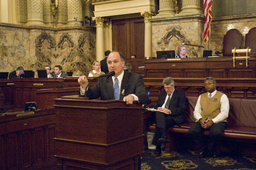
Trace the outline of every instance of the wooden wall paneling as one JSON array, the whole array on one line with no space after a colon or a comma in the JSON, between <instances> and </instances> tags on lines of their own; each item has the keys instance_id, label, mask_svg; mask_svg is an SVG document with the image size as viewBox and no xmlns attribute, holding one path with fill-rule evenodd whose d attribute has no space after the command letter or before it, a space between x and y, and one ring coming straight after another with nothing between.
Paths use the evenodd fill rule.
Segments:
<instances>
[{"instance_id":1,"label":"wooden wall paneling","mask_svg":"<svg viewBox=\"0 0 256 170\"><path fill-rule=\"evenodd\" d=\"M55 146L54 145L55 129L55 124L50 124L52 125L48 125L46 128L45 138L46 154L45 158L46 160L44 161L48 162L52 161L56 161L56 159L54 155L55 153L54 154L55 149L54 151Z\"/></svg>"},{"instance_id":2,"label":"wooden wall paneling","mask_svg":"<svg viewBox=\"0 0 256 170\"><path fill-rule=\"evenodd\" d=\"M183 74L184 70L168 70L167 76L169 77L176 78L182 78L183 76Z\"/></svg>"},{"instance_id":3,"label":"wooden wall paneling","mask_svg":"<svg viewBox=\"0 0 256 170\"><path fill-rule=\"evenodd\" d=\"M4 155L4 140L3 135L0 135L0 169L4 170L5 161L6 159Z\"/></svg>"},{"instance_id":4,"label":"wooden wall paneling","mask_svg":"<svg viewBox=\"0 0 256 170\"><path fill-rule=\"evenodd\" d=\"M45 137L44 139L45 135L44 129L41 125L41 127L37 127L33 129L33 147L34 145L33 151L33 155L34 165L32 166L37 166L42 165L45 161L44 162L45 158L45 147L46 149Z\"/></svg>"},{"instance_id":5,"label":"wooden wall paneling","mask_svg":"<svg viewBox=\"0 0 256 170\"><path fill-rule=\"evenodd\" d=\"M229 72L229 77L232 78L239 78L244 77L251 78L255 78L254 71L254 69L230 69Z\"/></svg>"},{"instance_id":6,"label":"wooden wall paneling","mask_svg":"<svg viewBox=\"0 0 256 170\"><path fill-rule=\"evenodd\" d=\"M117 50L121 52L122 54L126 56L128 53L127 44L131 43L128 40L129 30L129 22L126 20L113 20L113 24L112 31L113 29L112 38L112 48L113 50Z\"/></svg>"},{"instance_id":7,"label":"wooden wall paneling","mask_svg":"<svg viewBox=\"0 0 256 170\"><path fill-rule=\"evenodd\" d=\"M227 76L227 74L226 69L213 69L209 70L209 76L211 77L226 78Z\"/></svg>"},{"instance_id":8,"label":"wooden wall paneling","mask_svg":"<svg viewBox=\"0 0 256 170\"><path fill-rule=\"evenodd\" d=\"M139 18L137 19L131 19L130 22L130 37L129 35L130 41L130 54L126 57L130 58L131 54L136 54L138 60L139 59L144 59L144 48L145 26L143 18Z\"/></svg>"},{"instance_id":9,"label":"wooden wall paneling","mask_svg":"<svg viewBox=\"0 0 256 170\"><path fill-rule=\"evenodd\" d=\"M22 102L21 100L22 104L21 102L21 108L24 108L25 104L25 102L33 101L31 99L31 88L29 88L23 87L22 90Z\"/></svg>"},{"instance_id":10,"label":"wooden wall paneling","mask_svg":"<svg viewBox=\"0 0 256 170\"><path fill-rule=\"evenodd\" d=\"M207 77L207 71L206 73L205 69L187 69L187 70L185 69L183 78L192 78L196 77L199 78L203 78Z\"/></svg>"},{"instance_id":11,"label":"wooden wall paneling","mask_svg":"<svg viewBox=\"0 0 256 170\"><path fill-rule=\"evenodd\" d=\"M5 168L7 170L14 170L19 169L19 160L18 162L20 147L18 140L18 134L16 133L11 133L7 135L6 136L5 153L4 155L6 159L6 163Z\"/></svg>"},{"instance_id":12,"label":"wooden wall paneling","mask_svg":"<svg viewBox=\"0 0 256 170\"><path fill-rule=\"evenodd\" d=\"M11 106L12 103L13 105L14 100L13 96L14 92L13 93L14 89L13 85L6 85L8 86L4 87L3 92L5 96L5 104L9 106L10 108Z\"/></svg>"},{"instance_id":13,"label":"wooden wall paneling","mask_svg":"<svg viewBox=\"0 0 256 170\"><path fill-rule=\"evenodd\" d=\"M14 104L15 108L21 108L22 106L23 97L23 93L22 88L18 87L16 87L14 93L15 93Z\"/></svg>"},{"instance_id":14,"label":"wooden wall paneling","mask_svg":"<svg viewBox=\"0 0 256 170\"><path fill-rule=\"evenodd\" d=\"M30 96L30 100L28 101L36 101L36 92L38 88L31 88Z\"/></svg>"},{"instance_id":15,"label":"wooden wall paneling","mask_svg":"<svg viewBox=\"0 0 256 170\"><path fill-rule=\"evenodd\" d=\"M21 134L20 135L19 139L20 147L19 146L20 154L20 166L22 169L26 169L31 168L33 163L32 158L32 138L31 131L29 130L25 130L17 133Z\"/></svg>"},{"instance_id":16,"label":"wooden wall paneling","mask_svg":"<svg viewBox=\"0 0 256 170\"><path fill-rule=\"evenodd\" d=\"M168 73L168 70L148 70L146 73L146 77L167 77Z\"/></svg>"}]
</instances>

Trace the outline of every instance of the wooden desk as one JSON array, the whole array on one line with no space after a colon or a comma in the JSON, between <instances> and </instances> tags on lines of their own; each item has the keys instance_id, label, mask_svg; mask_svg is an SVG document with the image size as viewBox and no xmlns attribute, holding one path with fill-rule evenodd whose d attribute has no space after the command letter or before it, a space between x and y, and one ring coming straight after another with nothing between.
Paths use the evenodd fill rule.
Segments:
<instances>
[{"instance_id":1,"label":"wooden desk","mask_svg":"<svg viewBox=\"0 0 256 170\"><path fill-rule=\"evenodd\" d=\"M25 102L36 101L36 92L38 89L42 89L55 88L60 85L64 86L63 87L67 86L67 85L62 78L21 78L19 79L12 79L12 81L14 84L14 108L23 110L25 103Z\"/></svg>"},{"instance_id":2,"label":"wooden desk","mask_svg":"<svg viewBox=\"0 0 256 170\"><path fill-rule=\"evenodd\" d=\"M256 57L251 57L249 60L249 67L246 68L246 64L245 59L236 61L236 66L237 67L233 68L233 61L232 57L215 57L211 58L203 57L205 58L177 59L168 60L166 59L155 59L145 60L144 65L145 63L145 77L160 77L164 78L169 76L176 78L204 78L210 76L216 78L252 78L256 77Z\"/></svg>"},{"instance_id":3,"label":"wooden desk","mask_svg":"<svg viewBox=\"0 0 256 170\"><path fill-rule=\"evenodd\" d=\"M31 114L17 112L15 113L6 113L0 116L0 168L1 170L20 169L51 169L57 166L57 162L54 156L54 148L55 124L55 114L54 109L50 109L46 110L38 110Z\"/></svg>"}]
</instances>

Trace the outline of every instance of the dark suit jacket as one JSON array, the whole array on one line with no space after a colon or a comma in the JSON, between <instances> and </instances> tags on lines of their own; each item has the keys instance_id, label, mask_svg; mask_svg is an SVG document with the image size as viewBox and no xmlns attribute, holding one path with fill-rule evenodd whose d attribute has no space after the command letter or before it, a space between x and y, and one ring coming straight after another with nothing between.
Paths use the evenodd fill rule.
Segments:
<instances>
[{"instance_id":1,"label":"dark suit jacket","mask_svg":"<svg viewBox=\"0 0 256 170\"><path fill-rule=\"evenodd\" d=\"M100 61L101 67L101 71L102 71L106 74L109 72L107 64L107 57L104 58L104 59Z\"/></svg>"},{"instance_id":2,"label":"dark suit jacket","mask_svg":"<svg viewBox=\"0 0 256 170\"><path fill-rule=\"evenodd\" d=\"M149 103L149 99L147 91L144 85L143 77L141 75L125 71L124 74L121 85L120 98L121 101L125 95L126 96L130 94L134 94L139 98L139 102L145 104ZM87 89L86 96L90 99L96 99L100 97L101 97L102 100L114 100L113 84L112 77L101 77L103 78L99 78L98 82L91 88Z\"/></svg>"},{"instance_id":3,"label":"dark suit jacket","mask_svg":"<svg viewBox=\"0 0 256 170\"><path fill-rule=\"evenodd\" d=\"M60 77L64 78L68 76L67 73L63 72L62 71ZM56 78L56 74L54 73L52 74L53 78Z\"/></svg>"},{"instance_id":4,"label":"dark suit jacket","mask_svg":"<svg viewBox=\"0 0 256 170\"><path fill-rule=\"evenodd\" d=\"M9 75L9 79L20 78L23 78L24 76L24 74L21 74L20 77L18 77L17 78L16 71L12 71L14 72L10 72Z\"/></svg>"},{"instance_id":5,"label":"dark suit jacket","mask_svg":"<svg viewBox=\"0 0 256 170\"><path fill-rule=\"evenodd\" d=\"M175 90L172 96L169 107L168 109L172 111L171 112L170 117L171 115L173 119L178 125L182 123L183 123L184 119L184 113L186 109L186 98L184 93L175 89ZM158 98L158 100L156 106L157 107L161 107L164 103L167 93L165 92L161 92Z\"/></svg>"}]
</instances>

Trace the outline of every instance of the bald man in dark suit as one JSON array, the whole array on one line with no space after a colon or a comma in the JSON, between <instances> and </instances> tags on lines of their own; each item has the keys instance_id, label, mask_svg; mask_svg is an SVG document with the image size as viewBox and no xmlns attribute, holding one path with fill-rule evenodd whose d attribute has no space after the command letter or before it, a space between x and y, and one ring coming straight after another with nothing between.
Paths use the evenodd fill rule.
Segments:
<instances>
[{"instance_id":1,"label":"bald man in dark suit","mask_svg":"<svg viewBox=\"0 0 256 170\"><path fill-rule=\"evenodd\" d=\"M124 67L125 63L123 55L119 52L118 51L114 51L109 54L109 55L107 59L108 68L110 72L114 71L116 75L109 77L104 77L100 78L96 85L95 85L91 88L85 89L88 83L87 77L85 76L81 76L78 80L78 81L81 86L80 91L82 95L86 95L89 99L96 99L100 97L101 97L102 100L123 100L127 104L131 104L135 101L138 101L140 103L147 104L149 101L149 99L147 91L144 85L143 77L141 75L129 72L124 71ZM119 89L117 93L118 96L115 96L114 87L116 83L118 84Z\"/></svg>"}]
</instances>

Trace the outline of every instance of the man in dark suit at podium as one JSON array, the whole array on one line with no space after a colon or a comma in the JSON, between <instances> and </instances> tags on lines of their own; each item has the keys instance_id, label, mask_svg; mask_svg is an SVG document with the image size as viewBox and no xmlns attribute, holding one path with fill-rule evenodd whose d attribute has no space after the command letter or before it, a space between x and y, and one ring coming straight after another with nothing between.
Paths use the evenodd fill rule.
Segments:
<instances>
[{"instance_id":1,"label":"man in dark suit at podium","mask_svg":"<svg viewBox=\"0 0 256 170\"><path fill-rule=\"evenodd\" d=\"M81 85L80 90L80 95L86 95L90 99L96 99L100 97L103 100L123 100L127 104L131 104L135 101L138 101L139 103L146 104L149 102L149 99L147 91L144 85L143 77L141 75L125 71L123 69L125 64L124 57L121 53L117 51L112 51L109 55L107 59L108 68L110 72L114 71L116 75L108 77L100 77L96 85L91 88L85 89L87 87L88 81L86 76L82 76L78 79L78 83Z\"/></svg>"},{"instance_id":2,"label":"man in dark suit at podium","mask_svg":"<svg viewBox=\"0 0 256 170\"><path fill-rule=\"evenodd\" d=\"M163 83L165 92L160 93L156 106L158 111L155 112L156 124L156 131L153 139L152 144L156 145L156 148L153 155L155 157L157 157L161 155L161 150L165 151L165 144L169 142L169 140L166 135L166 130L170 128L172 126L181 124L184 120L184 113L186 109L186 101L185 94L182 92L175 89L174 80L170 77L168 77L163 80Z\"/></svg>"}]
</instances>

